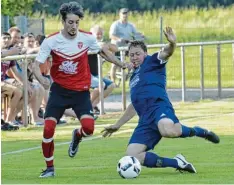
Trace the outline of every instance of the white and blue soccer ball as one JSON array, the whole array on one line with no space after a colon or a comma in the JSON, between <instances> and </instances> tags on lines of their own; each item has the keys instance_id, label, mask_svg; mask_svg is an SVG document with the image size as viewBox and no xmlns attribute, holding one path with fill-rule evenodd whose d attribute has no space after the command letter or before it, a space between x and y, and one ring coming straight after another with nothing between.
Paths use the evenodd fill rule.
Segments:
<instances>
[{"instance_id":1,"label":"white and blue soccer ball","mask_svg":"<svg viewBox=\"0 0 234 185\"><path fill-rule=\"evenodd\" d=\"M141 171L141 165L137 158L130 156L124 156L126 157L122 157L119 161L117 165L117 171L122 178L130 179L131 178L135 178L140 175Z\"/></svg>"}]
</instances>

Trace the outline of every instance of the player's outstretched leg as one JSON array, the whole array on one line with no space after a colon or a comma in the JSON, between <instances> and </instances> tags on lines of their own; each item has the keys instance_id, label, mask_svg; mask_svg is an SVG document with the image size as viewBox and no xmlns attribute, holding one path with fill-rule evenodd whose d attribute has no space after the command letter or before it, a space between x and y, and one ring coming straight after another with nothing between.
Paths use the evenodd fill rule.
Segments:
<instances>
[{"instance_id":1,"label":"player's outstretched leg","mask_svg":"<svg viewBox=\"0 0 234 185\"><path fill-rule=\"evenodd\" d=\"M193 165L185 160L185 157L180 154L176 155L177 156L172 159L170 158L161 157L154 153L150 152L146 152L143 164L143 166L145 166L149 168L160 168L171 167L177 169L181 171L186 171L190 173L196 173L196 170Z\"/></svg>"},{"instance_id":2,"label":"player's outstretched leg","mask_svg":"<svg viewBox=\"0 0 234 185\"><path fill-rule=\"evenodd\" d=\"M190 137L195 136L200 137L206 139L211 142L216 144L220 142L220 140L218 136L219 135L217 135L213 132L203 128L196 126L192 128L186 126L181 124L182 130L182 135L179 137Z\"/></svg>"},{"instance_id":3,"label":"player's outstretched leg","mask_svg":"<svg viewBox=\"0 0 234 185\"><path fill-rule=\"evenodd\" d=\"M220 142L220 140L218 136L219 135L217 135L213 132L202 128L197 126L193 128L195 130L196 134L196 136L204 138L213 143L217 143L216 144Z\"/></svg>"},{"instance_id":4,"label":"player's outstretched leg","mask_svg":"<svg viewBox=\"0 0 234 185\"><path fill-rule=\"evenodd\" d=\"M72 140L69 147L68 151L68 155L71 157L74 157L78 151L79 145L82 139L82 137L87 137L92 135L94 130L94 118L92 116L88 115L85 115L81 117L80 120L82 127L79 129L74 129L72 135Z\"/></svg>"}]
</instances>

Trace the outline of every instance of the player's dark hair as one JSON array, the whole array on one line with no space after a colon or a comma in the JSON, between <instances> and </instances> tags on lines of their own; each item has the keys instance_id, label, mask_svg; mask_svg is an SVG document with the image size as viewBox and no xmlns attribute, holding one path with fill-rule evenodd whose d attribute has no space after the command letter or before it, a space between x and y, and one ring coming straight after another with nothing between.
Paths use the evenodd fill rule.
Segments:
<instances>
[{"instance_id":1,"label":"player's dark hair","mask_svg":"<svg viewBox=\"0 0 234 185\"><path fill-rule=\"evenodd\" d=\"M138 47L138 46L143 49L144 52L147 52L147 47L143 41L131 41L128 49L129 51L131 48L132 47Z\"/></svg>"},{"instance_id":2,"label":"player's dark hair","mask_svg":"<svg viewBox=\"0 0 234 185\"><path fill-rule=\"evenodd\" d=\"M83 18L84 16L83 8L79 3L75 2L68 2L70 3L66 3L62 4L59 11L61 15L63 20L65 21L67 16L67 14L74 14L78 16L80 17L78 18Z\"/></svg>"}]
</instances>

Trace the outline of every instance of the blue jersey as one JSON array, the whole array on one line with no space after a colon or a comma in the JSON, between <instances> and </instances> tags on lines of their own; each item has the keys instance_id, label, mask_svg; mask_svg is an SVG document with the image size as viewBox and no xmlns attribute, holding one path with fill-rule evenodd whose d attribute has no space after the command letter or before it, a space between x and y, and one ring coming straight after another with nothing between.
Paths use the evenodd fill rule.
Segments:
<instances>
[{"instance_id":1,"label":"blue jersey","mask_svg":"<svg viewBox=\"0 0 234 185\"><path fill-rule=\"evenodd\" d=\"M143 112L144 113L145 113L144 109L145 105L149 102L149 100L155 101L159 99L171 106L166 89L166 70L165 66L167 62L167 61L160 60L158 56L159 56L160 51L150 56L148 55L145 59L143 63L137 68L135 70L133 74L130 79L130 89L131 101L135 109L139 116L141 116Z\"/></svg>"}]
</instances>

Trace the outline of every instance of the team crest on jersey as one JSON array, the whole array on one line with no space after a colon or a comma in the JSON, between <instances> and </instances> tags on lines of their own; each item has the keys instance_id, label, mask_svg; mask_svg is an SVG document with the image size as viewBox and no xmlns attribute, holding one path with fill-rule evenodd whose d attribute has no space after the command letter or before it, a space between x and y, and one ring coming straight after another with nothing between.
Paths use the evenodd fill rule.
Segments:
<instances>
[{"instance_id":1,"label":"team crest on jersey","mask_svg":"<svg viewBox=\"0 0 234 185\"><path fill-rule=\"evenodd\" d=\"M74 61L64 61L64 63L63 61L59 67L59 71L62 71L66 74L76 74L77 72L77 68L78 62L74 63Z\"/></svg>"},{"instance_id":2,"label":"team crest on jersey","mask_svg":"<svg viewBox=\"0 0 234 185\"><path fill-rule=\"evenodd\" d=\"M78 47L80 50L83 46L83 42L78 42Z\"/></svg>"}]
</instances>

